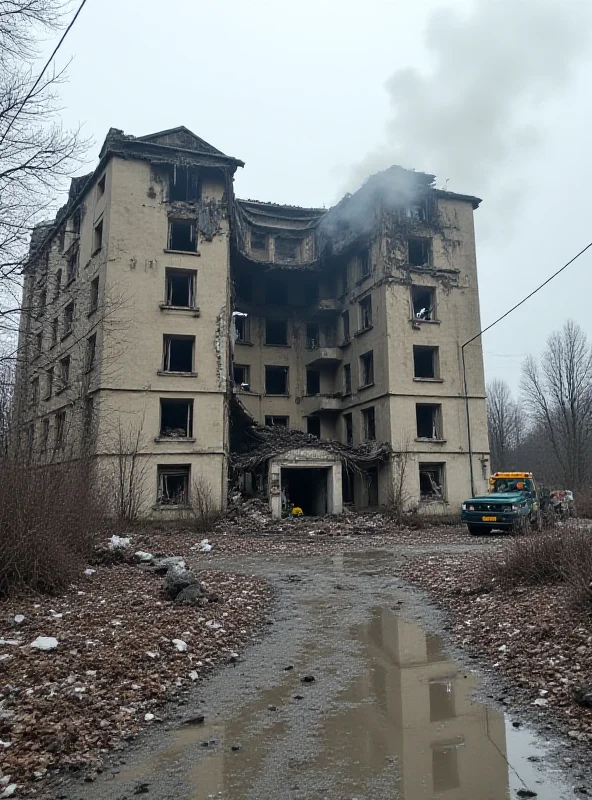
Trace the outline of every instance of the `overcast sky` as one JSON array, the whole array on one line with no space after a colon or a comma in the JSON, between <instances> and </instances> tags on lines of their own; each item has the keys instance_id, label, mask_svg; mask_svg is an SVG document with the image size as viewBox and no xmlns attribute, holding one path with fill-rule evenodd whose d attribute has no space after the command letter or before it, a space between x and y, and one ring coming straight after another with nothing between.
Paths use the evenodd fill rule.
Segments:
<instances>
[{"instance_id":1,"label":"overcast sky","mask_svg":"<svg viewBox=\"0 0 592 800\"><path fill-rule=\"evenodd\" d=\"M589 197L592 173L592 153L590 145L592 62L588 56L591 7L588 0L401 0L198 0L89 0L59 53L58 65L71 58L68 84L61 89L65 125L81 124L95 142L88 159L92 167L109 126L138 136L183 124L226 153L245 160L247 166L236 175L237 196L309 206L330 206L347 190L353 190L368 173L395 163L437 174L437 184L484 198L476 217L482 324L486 326L592 240ZM591 291L592 249L542 292L484 337L486 378L501 377L518 388L521 362L527 353L539 353L548 334L572 316L592 336Z\"/></svg>"}]
</instances>

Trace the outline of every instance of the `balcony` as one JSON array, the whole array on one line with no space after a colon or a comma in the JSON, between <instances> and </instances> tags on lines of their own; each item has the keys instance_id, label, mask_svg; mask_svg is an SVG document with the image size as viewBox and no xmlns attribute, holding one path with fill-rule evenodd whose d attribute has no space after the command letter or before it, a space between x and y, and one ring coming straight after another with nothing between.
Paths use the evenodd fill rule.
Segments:
<instances>
[{"instance_id":1,"label":"balcony","mask_svg":"<svg viewBox=\"0 0 592 800\"><path fill-rule=\"evenodd\" d=\"M305 366L336 366L342 361L342 353L339 347L316 347L312 348L307 348L304 359Z\"/></svg>"},{"instance_id":2,"label":"balcony","mask_svg":"<svg viewBox=\"0 0 592 800\"><path fill-rule=\"evenodd\" d=\"M322 413L335 413L341 411L341 396L336 394L317 394L305 398L305 407L307 415Z\"/></svg>"}]
</instances>

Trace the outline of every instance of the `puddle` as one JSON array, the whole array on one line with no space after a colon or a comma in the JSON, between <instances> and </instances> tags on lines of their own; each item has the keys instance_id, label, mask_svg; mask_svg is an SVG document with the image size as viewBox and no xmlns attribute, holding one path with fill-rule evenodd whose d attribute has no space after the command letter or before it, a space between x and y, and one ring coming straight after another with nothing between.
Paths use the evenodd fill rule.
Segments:
<instances>
[{"instance_id":1,"label":"puddle","mask_svg":"<svg viewBox=\"0 0 592 800\"><path fill-rule=\"evenodd\" d=\"M555 800L574 795L561 781L556 773L544 766L545 754L533 733L512 727L512 719L473 699L479 679L446 656L441 637L426 632L388 607L375 608L368 623L352 628L349 638L339 642L355 655L355 670L332 692L332 677L340 668L338 648L326 640L310 639L295 668L282 674L278 686L259 690L254 699L238 705L237 711L207 726L176 730L166 747L148 762L129 769L118 778L148 780L164 771L182 781L183 789L175 796L192 800L259 800L283 798L302 800L357 800L393 798L404 800L503 800L517 797L521 788L536 792L538 800ZM304 689L299 677L314 666L318 680ZM331 627L331 609L317 610L319 626Z\"/></svg>"}]
</instances>

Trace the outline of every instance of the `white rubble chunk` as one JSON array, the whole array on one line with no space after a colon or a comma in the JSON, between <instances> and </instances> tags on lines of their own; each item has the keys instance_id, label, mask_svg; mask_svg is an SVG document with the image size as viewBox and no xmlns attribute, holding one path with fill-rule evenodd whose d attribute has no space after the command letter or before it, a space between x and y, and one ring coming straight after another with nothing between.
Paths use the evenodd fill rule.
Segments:
<instances>
[{"instance_id":1,"label":"white rubble chunk","mask_svg":"<svg viewBox=\"0 0 592 800\"><path fill-rule=\"evenodd\" d=\"M155 715L151 713L146 713L144 717L145 721L152 721L155 717Z\"/></svg>"},{"instance_id":2,"label":"white rubble chunk","mask_svg":"<svg viewBox=\"0 0 592 800\"><path fill-rule=\"evenodd\" d=\"M5 798L12 797L15 793L17 789L17 783L13 783L8 785L0 795L0 798Z\"/></svg>"},{"instance_id":3,"label":"white rubble chunk","mask_svg":"<svg viewBox=\"0 0 592 800\"><path fill-rule=\"evenodd\" d=\"M53 637L38 636L31 644L30 646L40 650L46 651L50 651L55 649L58 645L58 640Z\"/></svg>"},{"instance_id":4,"label":"white rubble chunk","mask_svg":"<svg viewBox=\"0 0 592 800\"><path fill-rule=\"evenodd\" d=\"M186 651L188 646L186 642L180 639L174 639L173 638L172 643L178 652L184 652Z\"/></svg>"},{"instance_id":5,"label":"white rubble chunk","mask_svg":"<svg viewBox=\"0 0 592 800\"><path fill-rule=\"evenodd\" d=\"M95 574L96 570L91 568L86 568L84 571L84 575L89 576Z\"/></svg>"},{"instance_id":6,"label":"white rubble chunk","mask_svg":"<svg viewBox=\"0 0 592 800\"><path fill-rule=\"evenodd\" d=\"M121 537L117 535L112 535L108 541L108 546L110 550L120 549L128 547L131 543L131 538L127 537Z\"/></svg>"},{"instance_id":7,"label":"white rubble chunk","mask_svg":"<svg viewBox=\"0 0 592 800\"><path fill-rule=\"evenodd\" d=\"M18 646L22 644L22 640L12 639L8 639L0 638L0 646L5 645Z\"/></svg>"},{"instance_id":8,"label":"white rubble chunk","mask_svg":"<svg viewBox=\"0 0 592 800\"><path fill-rule=\"evenodd\" d=\"M25 615L21 614L16 614L14 617L14 621L16 625L22 624L26 618Z\"/></svg>"},{"instance_id":9,"label":"white rubble chunk","mask_svg":"<svg viewBox=\"0 0 592 800\"><path fill-rule=\"evenodd\" d=\"M154 558L153 554L145 551L135 551L134 556L141 562L151 562Z\"/></svg>"},{"instance_id":10,"label":"white rubble chunk","mask_svg":"<svg viewBox=\"0 0 592 800\"><path fill-rule=\"evenodd\" d=\"M205 539L200 542L200 548L202 552L210 552L212 549L212 545L210 544L208 539Z\"/></svg>"}]
</instances>

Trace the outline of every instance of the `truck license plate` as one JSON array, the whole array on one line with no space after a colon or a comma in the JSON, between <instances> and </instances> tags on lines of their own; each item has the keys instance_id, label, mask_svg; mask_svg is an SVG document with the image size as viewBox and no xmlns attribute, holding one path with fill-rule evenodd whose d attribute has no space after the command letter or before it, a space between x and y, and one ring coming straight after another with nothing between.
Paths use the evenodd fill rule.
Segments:
<instances>
[{"instance_id":1,"label":"truck license plate","mask_svg":"<svg viewBox=\"0 0 592 800\"><path fill-rule=\"evenodd\" d=\"M482 519L483 522L493 522L497 521L497 517L495 516L483 516Z\"/></svg>"}]
</instances>

